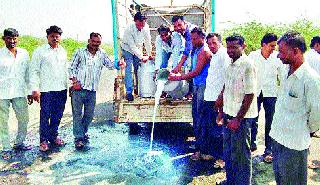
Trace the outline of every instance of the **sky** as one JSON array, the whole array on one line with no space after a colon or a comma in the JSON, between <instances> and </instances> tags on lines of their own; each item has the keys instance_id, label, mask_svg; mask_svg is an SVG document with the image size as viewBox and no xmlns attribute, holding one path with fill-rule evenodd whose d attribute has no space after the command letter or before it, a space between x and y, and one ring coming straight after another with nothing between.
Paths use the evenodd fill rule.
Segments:
<instances>
[{"instance_id":1,"label":"sky","mask_svg":"<svg viewBox=\"0 0 320 185\"><path fill-rule=\"evenodd\" d=\"M112 43L112 23L111 0L0 0L0 31L2 32L5 28L12 27L17 29L21 35L30 35L38 37L45 37L45 30L51 25L57 25L63 29L63 37L68 37L80 40L88 40L88 35L92 32L98 32L102 34L104 43ZM320 5L320 0L305 0L303 1L291 0L215 0L216 6L216 30L221 31L234 23L239 24L255 20L266 24L279 23L289 23L301 18L306 18L311 20L320 26L320 13L319 9ZM144 3L148 5L155 5L164 4L171 0L136 0L137 2ZM174 3L179 4L198 2L203 0L173 0Z\"/></svg>"}]
</instances>

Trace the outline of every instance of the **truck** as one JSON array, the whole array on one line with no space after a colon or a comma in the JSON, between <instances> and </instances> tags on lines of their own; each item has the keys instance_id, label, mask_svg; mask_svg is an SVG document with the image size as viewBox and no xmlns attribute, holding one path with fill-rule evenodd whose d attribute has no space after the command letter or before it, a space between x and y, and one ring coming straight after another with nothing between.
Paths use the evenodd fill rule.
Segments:
<instances>
[{"instance_id":1,"label":"truck","mask_svg":"<svg viewBox=\"0 0 320 185\"><path fill-rule=\"evenodd\" d=\"M112 5L113 23L114 57L116 64L121 58L121 51L120 47L121 39L124 30L129 23L133 21L133 13L137 8L148 18L146 23L150 26L152 44L154 49L154 44L157 34L158 36L157 29L160 25L165 24L171 26L171 20L174 15L183 15L186 21L190 22L202 28L207 32L214 31L214 0L174 1L173 0L167 1L149 1L127 0L111 0ZM147 98L135 97L134 101L130 102L125 99L125 95L124 74L123 70L119 70L114 84L114 121L117 123L131 123L129 124L147 123L152 122L152 118L155 101L155 98ZM159 108L158 109L155 122L186 123L192 123L191 101L183 100L161 99Z\"/></svg>"}]
</instances>

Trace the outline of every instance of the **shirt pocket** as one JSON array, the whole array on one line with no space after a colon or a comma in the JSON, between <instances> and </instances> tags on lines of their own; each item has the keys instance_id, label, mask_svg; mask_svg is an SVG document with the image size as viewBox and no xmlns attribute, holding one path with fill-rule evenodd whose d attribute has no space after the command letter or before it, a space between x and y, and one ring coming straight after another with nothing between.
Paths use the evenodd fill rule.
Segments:
<instances>
[{"instance_id":1,"label":"shirt pocket","mask_svg":"<svg viewBox=\"0 0 320 185\"><path fill-rule=\"evenodd\" d=\"M288 94L287 101L287 107L290 112L296 112L300 111L300 107L302 106L302 102L303 103L301 98L296 95L290 94Z\"/></svg>"}]
</instances>

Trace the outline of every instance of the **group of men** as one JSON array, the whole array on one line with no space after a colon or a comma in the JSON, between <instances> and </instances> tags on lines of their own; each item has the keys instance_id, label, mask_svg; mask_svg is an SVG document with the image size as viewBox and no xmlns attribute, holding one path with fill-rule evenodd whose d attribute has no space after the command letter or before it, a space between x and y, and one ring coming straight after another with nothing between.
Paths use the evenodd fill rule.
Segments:
<instances>
[{"instance_id":1,"label":"group of men","mask_svg":"<svg viewBox=\"0 0 320 185\"><path fill-rule=\"evenodd\" d=\"M86 47L76 50L69 64L66 50L60 45L62 29L55 25L50 27L46 30L47 38L47 43L35 49L30 60L28 52L24 49L17 47L19 34L17 30L12 28L5 29L2 38L6 44L0 51L0 141L3 148L1 154L4 159L10 159L13 153L11 148L8 130L8 121L10 104L13 107L18 121L18 131L13 150L30 150L31 146L24 144L27 132L27 126L29 121L28 104L32 104L34 100L40 104L40 129L39 127L40 141L39 150L45 152L49 150L51 146L59 147L65 144L63 140L58 135L58 128L62 118L66 103L69 84L72 83L70 90L73 118L73 132L75 139L75 147L80 150L88 143L89 137L87 133L89 125L93 119L96 100L96 93L98 86L102 68L104 66L110 69L114 69L114 64L108 57L104 50L99 47L101 43L102 36L98 33L91 33Z\"/></svg>"},{"instance_id":2,"label":"group of men","mask_svg":"<svg viewBox=\"0 0 320 185\"><path fill-rule=\"evenodd\" d=\"M252 172L251 152L257 149L256 140L258 117L262 102L265 110L265 145L264 160L273 164L277 184L307 184L307 157L312 135L319 129L320 115L320 85L319 68L320 38L315 36L311 42L311 50L304 54L307 49L303 36L296 32L287 32L279 38L274 34L268 32L261 40L261 49L251 52L248 56L243 52L246 46L244 37L236 34L226 37L226 49L223 45L221 36L215 32L207 34L200 28L185 21L183 16L173 16L172 21L174 28L173 33L168 26L160 26L158 30L159 35L156 39L156 70L168 67L169 57L172 61L172 72L169 76L169 80L191 80L193 125L196 141L196 151L191 158L195 160L218 159L220 163L224 163L227 175L227 184L251 184ZM32 148L24 143L27 134L28 114L28 105L36 101L40 103L40 151L48 151L51 146L63 146L64 142L58 135L58 129L65 107L69 80L72 84L70 90L73 118L73 132L75 139L75 147L80 150L89 142L88 127L93 118L97 90L102 67L114 69L114 65L100 47L102 36L98 33L91 32L87 47L76 50L69 65L66 52L60 44L62 31L58 26L51 26L46 31L48 43L34 50L31 60L27 51L16 46L19 36L18 31L12 28L5 29L3 35L5 46L0 51L0 136L2 147L2 157L7 160L12 154L8 129L9 108L11 104L18 120L18 134L13 148L17 150L28 150ZM137 94L133 81L132 68L136 79L140 62L146 62L153 59L150 32L145 16L138 11L134 16L134 22L126 28L121 46L122 54L126 64L125 68L126 100L134 101L133 93ZM190 71L182 70L190 65ZM277 44L280 52L274 51ZM145 46L146 55L142 53Z\"/></svg>"},{"instance_id":3,"label":"group of men","mask_svg":"<svg viewBox=\"0 0 320 185\"><path fill-rule=\"evenodd\" d=\"M265 114L265 150L263 156L265 162L273 164L277 184L307 184L307 156L312 136L320 127L320 106L319 102L320 94L320 78L316 71L320 70L320 44L318 35L311 40L311 50L305 54L307 49L304 37L299 33L291 31L286 33L279 38L274 33L267 33L261 40L261 48L252 52L247 56L244 52L246 46L244 37L236 34L226 37L226 48L223 47L221 36L216 33L206 34L202 29L185 21L183 16L173 16L172 21L174 28L173 33L168 26L163 25L158 28L158 35L156 39L156 55L155 60L156 70L169 67L172 71L168 79L173 81L184 80L192 80L192 112L194 132L196 140L196 151L191 159L218 159L218 163L224 163L227 175L227 184L251 184L252 174L252 165L251 152L257 150L256 140L258 127L258 116L263 103ZM147 18L138 12L138 20L135 14L135 22L125 32L130 35L123 42L123 56L127 64L126 69L126 75L127 101L133 101L132 88L132 77L130 61L134 62L135 74L140 61L145 62L150 58L150 32L146 22ZM143 56L142 51L143 42L146 47L147 55ZM182 69L187 66L191 67L188 73ZM172 61L172 66L167 66L170 56ZM145 38L137 33L148 35ZM139 29L139 24L146 26ZM130 57L125 53L130 52ZM277 44L279 49L275 51Z\"/></svg>"}]
</instances>

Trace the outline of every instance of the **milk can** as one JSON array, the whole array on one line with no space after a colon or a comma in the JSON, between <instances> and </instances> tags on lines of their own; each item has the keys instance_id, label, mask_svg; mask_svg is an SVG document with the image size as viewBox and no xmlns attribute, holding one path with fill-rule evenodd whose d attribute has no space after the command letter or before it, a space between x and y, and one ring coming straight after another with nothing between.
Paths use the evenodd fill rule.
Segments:
<instances>
[{"instance_id":1,"label":"milk can","mask_svg":"<svg viewBox=\"0 0 320 185\"><path fill-rule=\"evenodd\" d=\"M166 82L164 87L164 91L174 99L180 99L184 97L188 92L189 90L189 86L188 82L184 80L180 81L171 81L167 80L169 78L168 77L170 73L167 69L160 69L157 75L157 80L166 80L168 81Z\"/></svg>"},{"instance_id":2,"label":"milk can","mask_svg":"<svg viewBox=\"0 0 320 185\"><path fill-rule=\"evenodd\" d=\"M153 78L155 71L155 65L153 61L151 60L149 60L145 63L141 63L141 65L138 70L138 76L139 96L142 97L154 97L155 92L156 90L156 86L155 82Z\"/></svg>"}]
</instances>

